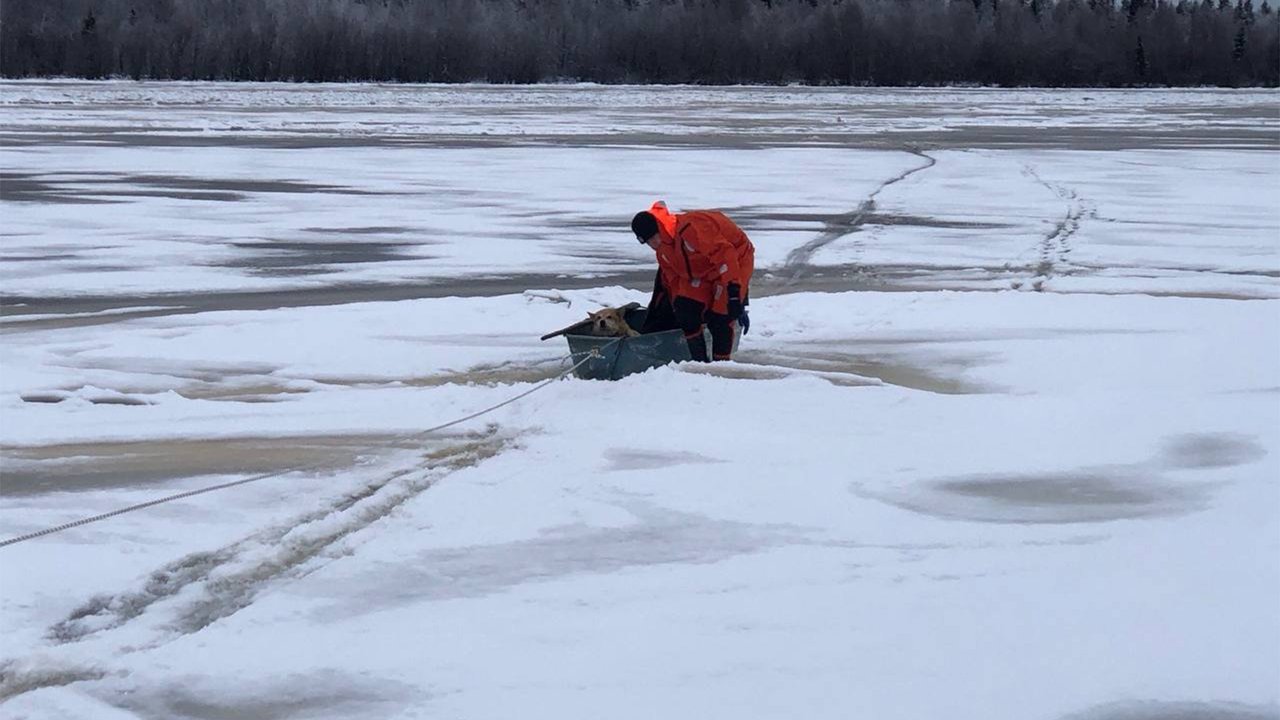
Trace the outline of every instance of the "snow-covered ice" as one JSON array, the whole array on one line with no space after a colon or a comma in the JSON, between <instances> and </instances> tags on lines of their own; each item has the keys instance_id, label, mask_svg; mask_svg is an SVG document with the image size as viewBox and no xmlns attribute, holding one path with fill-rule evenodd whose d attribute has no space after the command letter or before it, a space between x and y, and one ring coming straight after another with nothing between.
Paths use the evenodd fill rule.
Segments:
<instances>
[{"instance_id":1,"label":"snow-covered ice","mask_svg":"<svg viewBox=\"0 0 1280 720\"><path fill-rule=\"evenodd\" d=\"M796 89L385 87L47 82L0 84L4 313L0 320L0 537L10 537L157 497L251 476L269 478L0 548L0 709L13 718L809 717L1077 719L1278 717L1280 698L1280 184L1274 92L839 91ZM678 207L723 206L759 246L751 328L734 363L662 367L612 383L568 379L440 434L422 431L527 391L568 367L563 341L536 339L600 306L642 301L653 259L626 234L629 215L658 196ZM954 135L1020 127L1018 143L956 141ZM666 121L648 112L664 99L687 106ZM1034 134L1067 127L1079 145ZM501 142L453 142L489 129Z\"/></svg>"}]
</instances>

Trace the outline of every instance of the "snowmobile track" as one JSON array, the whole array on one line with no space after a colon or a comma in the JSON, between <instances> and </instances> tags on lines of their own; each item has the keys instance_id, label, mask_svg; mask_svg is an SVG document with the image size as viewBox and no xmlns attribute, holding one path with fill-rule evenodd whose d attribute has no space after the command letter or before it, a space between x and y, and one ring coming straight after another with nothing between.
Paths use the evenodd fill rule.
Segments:
<instances>
[{"instance_id":1,"label":"snowmobile track","mask_svg":"<svg viewBox=\"0 0 1280 720\"><path fill-rule=\"evenodd\" d=\"M1072 249L1072 240L1085 218L1096 216L1096 208L1092 202L1080 197L1076 191L1064 185L1044 180L1031 165L1025 165L1023 172L1068 204L1065 214L1038 243L1038 261L1033 268L1033 275L1030 281L1032 289L1043 292L1046 281L1056 276L1073 274L1074 267L1070 260Z\"/></svg>"},{"instance_id":2,"label":"snowmobile track","mask_svg":"<svg viewBox=\"0 0 1280 720\"><path fill-rule=\"evenodd\" d=\"M881 184L852 212L836 216L825 223L825 227L816 238L791 251L778 273L788 278L783 284L782 289L789 288L811 269L810 262L814 254L823 247L840 238L858 231L875 208L875 197L890 186L903 180L914 174L932 167L936 164L937 160L920 150L913 148L903 150L926 160L924 164L907 170Z\"/></svg>"},{"instance_id":3,"label":"snowmobile track","mask_svg":"<svg viewBox=\"0 0 1280 720\"><path fill-rule=\"evenodd\" d=\"M369 481L323 506L215 550L193 553L155 570L138 590L95 596L48 629L46 636L56 646L108 638L108 633L145 618L152 619L151 641L138 644L136 636L116 650L121 653L154 648L183 635L192 634L249 606L264 589L275 581L307 575L318 567L313 561L327 553L341 552L336 546L343 539L369 527L455 471L471 466L501 452L510 439L491 434L429 452L422 462ZM44 687L91 679L103 673L59 671L16 671L17 661L12 659L0 667L0 701Z\"/></svg>"}]
</instances>

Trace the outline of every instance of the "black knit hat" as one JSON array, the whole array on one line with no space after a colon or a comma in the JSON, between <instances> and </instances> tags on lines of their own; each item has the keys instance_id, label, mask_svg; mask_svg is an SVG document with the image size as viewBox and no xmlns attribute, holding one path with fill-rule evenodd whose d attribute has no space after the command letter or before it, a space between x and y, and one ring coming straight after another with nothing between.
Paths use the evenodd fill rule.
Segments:
<instances>
[{"instance_id":1,"label":"black knit hat","mask_svg":"<svg viewBox=\"0 0 1280 720\"><path fill-rule=\"evenodd\" d=\"M640 243L645 243L658 232L658 224L654 215L647 211L643 211L636 214L631 221L631 228Z\"/></svg>"}]
</instances>

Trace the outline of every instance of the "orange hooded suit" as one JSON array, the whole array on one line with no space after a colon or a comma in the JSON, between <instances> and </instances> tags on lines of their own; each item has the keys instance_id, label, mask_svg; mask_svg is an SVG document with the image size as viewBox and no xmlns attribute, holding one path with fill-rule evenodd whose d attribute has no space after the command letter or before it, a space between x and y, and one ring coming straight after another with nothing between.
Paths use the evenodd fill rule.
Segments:
<instances>
[{"instance_id":1,"label":"orange hooded suit","mask_svg":"<svg viewBox=\"0 0 1280 720\"><path fill-rule=\"evenodd\" d=\"M712 312L723 315L728 313L728 286L735 283L740 287L742 300L749 298L749 283L754 267L754 246L744 232L721 212L713 210L693 210L677 214L671 213L663 201L657 201L648 209L663 230L656 253L663 283L673 297L686 297L698 301Z\"/></svg>"}]
</instances>

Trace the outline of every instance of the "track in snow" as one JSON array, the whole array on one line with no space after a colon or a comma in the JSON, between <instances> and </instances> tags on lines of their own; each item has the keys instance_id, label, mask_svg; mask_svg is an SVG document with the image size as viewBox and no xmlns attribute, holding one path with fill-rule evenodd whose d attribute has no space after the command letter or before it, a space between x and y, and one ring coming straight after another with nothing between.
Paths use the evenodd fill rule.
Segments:
<instances>
[{"instance_id":1,"label":"track in snow","mask_svg":"<svg viewBox=\"0 0 1280 720\"><path fill-rule=\"evenodd\" d=\"M259 594L279 580L303 576L315 570L326 554L340 554L340 541L376 523L453 472L475 464L500 452L510 439L491 433L430 452L419 462L369 481L321 507L215 550L194 553L154 570L140 588L91 598L46 632L55 649L42 652L40 663L14 658L0 665L0 702L32 690L106 676L105 670L75 662L73 649L56 664L56 648L94 641L116 646L111 656L153 648L198 631L249 606ZM132 632L121 638L112 637L115 631L138 624L147 641Z\"/></svg>"},{"instance_id":2,"label":"track in snow","mask_svg":"<svg viewBox=\"0 0 1280 720\"><path fill-rule=\"evenodd\" d=\"M1070 258L1073 237L1078 231L1084 219L1096 215L1096 209L1091 202L1080 197L1076 191L1064 185L1044 180L1031 165L1027 165L1022 172L1052 192L1068 205L1063 217L1057 221L1051 231L1040 240L1037 247L1039 258L1033 269L1034 273L1030 280L1032 289L1043 292L1046 282L1056 276L1073 274L1073 267ZM1021 283L1015 281L1014 289L1021 287Z\"/></svg>"},{"instance_id":3,"label":"track in snow","mask_svg":"<svg viewBox=\"0 0 1280 720\"><path fill-rule=\"evenodd\" d=\"M908 170L882 183L852 212L836 216L825 223L826 227L817 237L790 252L778 274L789 277L781 287L784 291L794 285L807 273L811 271L810 263L813 256L819 249L842 237L858 231L869 215L875 208L875 197L888 187L936 164L936 159L917 149L907 149L906 151L925 160L924 164Z\"/></svg>"}]
</instances>

